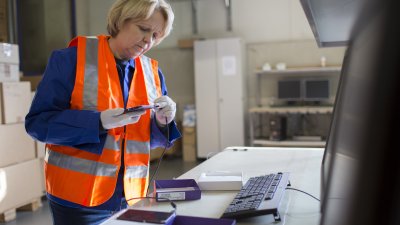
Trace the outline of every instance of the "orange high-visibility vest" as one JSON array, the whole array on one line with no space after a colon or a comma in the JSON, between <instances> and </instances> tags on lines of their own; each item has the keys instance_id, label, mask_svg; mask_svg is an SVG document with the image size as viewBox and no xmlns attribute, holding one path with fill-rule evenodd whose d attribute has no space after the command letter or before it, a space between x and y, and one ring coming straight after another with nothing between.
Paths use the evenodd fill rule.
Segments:
<instances>
[{"instance_id":1,"label":"orange high-visibility vest","mask_svg":"<svg viewBox=\"0 0 400 225\"><path fill-rule=\"evenodd\" d=\"M121 166L121 149L124 149L124 189L126 200L145 196L148 182L150 143L151 110L147 110L137 123L118 128L108 130L106 142L101 155L99 155L71 147L48 144L45 159L46 190L50 194L59 198L88 207L100 205L108 200L113 195L116 185L119 170ZM113 108L124 108L122 89L121 89L115 60L108 44L108 36L101 35L96 37L78 37L71 41L70 46L77 46L77 58L76 79L70 103L71 109L80 110L89 110L102 111ZM158 63L154 60L144 56L135 58L135 70L130 89L127 107L145 104L152 104L157 97L161 96L161 90L158 69ZM127 201L131 205L138 200Z\"/></svg>"}]
</instances>

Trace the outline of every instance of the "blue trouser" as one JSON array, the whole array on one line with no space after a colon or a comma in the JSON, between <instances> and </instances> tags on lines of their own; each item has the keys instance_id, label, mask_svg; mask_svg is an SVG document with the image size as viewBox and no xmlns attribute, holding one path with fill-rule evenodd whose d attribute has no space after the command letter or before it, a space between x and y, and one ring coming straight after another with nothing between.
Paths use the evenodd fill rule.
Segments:
<instances>
[{"instance_id":1,"label":"blue trouser","mask_svg":"<svg viewBox=\"0 0 400 225\"><path fill-rule=\"evenodd\" d=\"M49 200L49 203L53 219L53 224L56 225L97 225L103 222L118 211L102 210L83 208L74 208L61 205ZM121 210L127 207L126 205L122 205L120 209Z\"/></svg>"}]
</instances>

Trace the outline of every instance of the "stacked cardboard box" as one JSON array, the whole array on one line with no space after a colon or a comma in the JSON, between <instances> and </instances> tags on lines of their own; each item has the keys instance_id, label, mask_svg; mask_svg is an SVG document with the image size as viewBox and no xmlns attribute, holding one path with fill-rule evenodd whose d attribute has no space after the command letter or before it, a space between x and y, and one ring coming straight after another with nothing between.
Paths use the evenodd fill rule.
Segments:
<instances>
[{"instance_id":1,"label":"stacked cardboard box","mask_svg":"<svg viewBox=\"0 0 400 225\"><path fill-rule=\"evenodd\" d=\"M0 202L0 222L5 222L16 218L16 209L31 203L36 203L41 196L42 196L40 178L40 161L37 159L33 159L31 160L1 168L0 167L0 171L6 175L4 180L5 184L0 184L5 186L6 194Z\"/></svg>"},{"instance_id":2,"label":"stacked cardboard box","mask_svg":"<svg viewBox=\"0 0 400 225\"><path fill-rule=\"evenodd\" d=\"M40 164L40 175L41 191L44 196L46 194L45 185L44 165L44 161L46 148L46 144L42 142L37 141L33 141L35 142L35 158L39 160ZM33 100L34 97L36 92L34 91L32 92L31 93L31 99ZM32 86L32 83L31 84Z\"/></svg>"},{"instance_id":3,"label":"stacked cardboard box","mask_svg":"<svg viewBox=\"0 0 400 225\"><path fill-rule=\"evenodd\" d=\"M4 124L23 123L26 115L29 110L31 103L31 99L30 82L2 82L0 85L0 112L1 116L0 123Z\"/></svg>"},{"instance_id":4,"label":"stacked cardboard box","mask_svg":"<svg viewBox=\"0 0 400 225\"><path fill-rule=\"evenodd\" d=\"M40 204L40 199L43 194L40 167L40 160L35 158L35 141L25 132L24 120L31 104L31 88L29 82L19 82L19 65L18 46L5 43L0 43L0 173L3 177L0 180L0 190L4 193L0 193L1 197L0 202L0 221L9 221L16 217L16 209L27 205Z\"/></svg>"},{"instance_id":5,"label":"stacked cardboard box","mask_svg":"<svg viewBox=\"0 0 400 225\"><path fill-rule=\"evenodd\" d=\"M31 91L35 92L39 84L42 79L43 76L41 75L37 75L23 76L21 73L20 78L20 80L23 81L29 81L31 84Z\"/></svg>"},{"instance_id":6,"label":"stacked cardboard box","mask_svg":"<svg viewBox=\"0 0 400 225\"><path fill-rule=\"evenodd\" d=\"M27 135L23 123L17 123L13 124L4 124L0 125L0 169L11 165L20 163L31 160L35 158L35 144L32 138Z\"/></svg>"},{"instance_id":7,"label":"stacked cardboard box","mask_svg":"<svg viewBox=\"0 0 400 225\"><path fill-rule=\"evenodd\" d=\"M183 137L183 160L186 161L196 161L197 158L196 153L196 127L185 127L184 126L182 135Z\"/></svg>"},{"instance_id":8,"label":"stacked cardboard box","mask_svg":"<svg viewBox=\"0 0 400 225\"><path fill-rule=\"evenodd\" d=\"M35 146L36 158L39 160L40 164L40 177L41 191L42 195L45 195L46 191L45 187L45 183L44 166L45 148L45 143L39 142L40 141L35 141Z\"/></svg>"},{"instance_id":9,"label":"stacked cardboard box","mask_svg":"<svg viewBox=\"0 0 400 225\"><path fill-rule=\"evenodd\" d=\"M19 58L18 45L11 44L7 43L0 43L0 82L15 82L19 81Z\"/></svg>"},{"instance_id":10,"label":"stacked cardboard box","mask_svg":"<svg viewBox=\"0 0 400 225\"><path fill-rule=\"evenodd\" d=\"M182 134L183 140L183 160L186 161L190 161L192 162L197 160L196 141L196 113L195 106L193 105L185 105L183 115L183 130Z\"/></svg>"}]
</instances>

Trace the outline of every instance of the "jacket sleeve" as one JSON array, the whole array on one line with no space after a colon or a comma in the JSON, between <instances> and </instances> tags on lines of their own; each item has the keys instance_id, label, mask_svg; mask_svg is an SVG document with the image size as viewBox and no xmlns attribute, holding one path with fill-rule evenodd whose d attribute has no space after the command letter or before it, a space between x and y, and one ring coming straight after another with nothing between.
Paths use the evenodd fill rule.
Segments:
<instances>
[{"instance_id":1,"label":"jacket sleeve","mask_svg":"<svg viewBox=\"0 0 400 225\"><path fill-rule=\"evenodd\" d=\"M175 121L171 122L168 126L168 128L162 128L158 127L155 117L153 117L151 123L151 131L150 148L153 149L159 147L164 147L169 148L173 146L173 142L182 136L178 129ZM161 87L162 91L162 95L166 95L168 94L167 89L165 83L164 76L160 68L158 72L159 74Z\"/></svg>"},{"instance_id":2,"label":"jacket sleeve","mask_svg":"<svg viewBox=\"0 0 400 225\"><path fill-rule=\"evenodd\" d=\"M70 109L70 104L71 96L75 81L76 63L76 47L53 51L42 79L38 87L29 112L25 119L25 126L27 133L35 139L39 141L51 144L68 146L78 148L92 153L101 154L107 134L105 130L101 128L100 119L100 112L85 110L74 110Z\"/></svg>"}]
</instances>

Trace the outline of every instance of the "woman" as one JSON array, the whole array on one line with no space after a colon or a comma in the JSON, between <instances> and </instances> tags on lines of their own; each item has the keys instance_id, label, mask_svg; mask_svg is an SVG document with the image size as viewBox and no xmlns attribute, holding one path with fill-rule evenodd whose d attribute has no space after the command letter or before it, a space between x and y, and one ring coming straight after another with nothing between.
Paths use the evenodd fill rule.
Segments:
<instances>
[{"instance_id":1,"label":"woman","mask_svg":"<svg viewBox=\"0 0 400 225\"><path fill-rule=\"evenodd\" d=\"M59 225L98 224L107 219L114 213L134 203L139 198L145 196L148 185L149 151L153 148L163 146L170 147L175 139L181 137L174 120L177 105L168 97L163 75L158 68L156 61L143 55L147 51L159 43L170 33L174 17L171 7L165 0L119 0L114 3L109 12L107 29L110 36L101 35L96 37L78 37L72 40L68 48L54 51L51 56L42 80L38 88L25 124L26 130L34 139L47 143L45 162L46 190L53 218L54 224ZM148 104L159 106L154 110L143 110L125 113L124 109Z\"/></svg>"}]
</instances>

